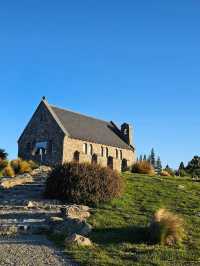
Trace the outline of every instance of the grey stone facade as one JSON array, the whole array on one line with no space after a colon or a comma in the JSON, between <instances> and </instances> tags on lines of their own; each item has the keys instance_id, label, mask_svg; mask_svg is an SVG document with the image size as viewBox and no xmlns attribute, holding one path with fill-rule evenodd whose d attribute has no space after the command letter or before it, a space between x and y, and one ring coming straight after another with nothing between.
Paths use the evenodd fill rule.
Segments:
<instances>
[{"instance_id":1,"label":"grey stone facade","mask_svg":"<svg viewBox=\"0 0 200 266\"><path fill-rule=\"evenodd\" d=\"M50 106L44 98L39 105L18 141L18 156L23 159L36 161L42 164L51 165L59 164L68 161L77 160L80 162L89 162L98 163L104 166L110 165L114 169L121 171L121 168L132 165L135 160L135 150L132 144L131 128L128 124L124 123L121 128L122 132L118 129L114 123L108 124L108 128L106 122L92 118L86 117L76 113L71 113L62 109L57 109L62 111L61 115L65 114L66 111L68 116L65 126L62 120L64 117L56 115L55 108ZM105 139L100 140L101 144L95 141L95 130L91 131L93 136L90 141L90 136L82 139L73 136L73 131L77 132L75 126L77 126L77 131L83 131L86 122L88 127L89 127L91 122L91 127L106 127L101 130L103 134L105 130ZM72 132L68 132L68 128L69 122L72 129ZM108 129L111 125L114 129ZM109 146L109 141L113 143ZM89 128L88 131L88 136L90 133ZM72 127L71 123L75 125Z\"/></svg>"}]
</instances>

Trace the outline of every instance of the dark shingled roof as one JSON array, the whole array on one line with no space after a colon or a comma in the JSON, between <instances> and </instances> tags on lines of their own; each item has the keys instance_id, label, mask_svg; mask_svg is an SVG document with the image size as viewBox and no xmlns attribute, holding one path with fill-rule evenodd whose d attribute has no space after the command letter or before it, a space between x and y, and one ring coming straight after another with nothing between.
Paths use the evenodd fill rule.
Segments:
<instances>
[{"instance_id":1,"label":"dark shingled roof","mask_svg":"<svg viewBox=\"0 0 200 266\"><path fill-rule=\"evenodd\" d=\"M90 117L77 113L63 109L50 105L51 108L56 115L62 125L69 134L69 136L73 138L91 142L112 146L124 149L133 149L133 147L127 144L120 135L120 131L112 122L108 122L94 118Z\"/></svg>"}]
</instances>

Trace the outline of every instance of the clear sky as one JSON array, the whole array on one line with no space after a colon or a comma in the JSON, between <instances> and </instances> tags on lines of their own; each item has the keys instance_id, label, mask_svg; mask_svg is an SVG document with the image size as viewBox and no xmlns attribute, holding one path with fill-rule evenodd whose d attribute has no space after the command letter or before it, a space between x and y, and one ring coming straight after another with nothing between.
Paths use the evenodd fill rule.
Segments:
<instances>
[{"instance_id":1,"label":"clear sky","mask_svg":"<svg viewBox=\"0 0 200 266\"><path fill-rule=\"evenodd\" d=\"M134 124L134 140L138 153L148 153L153 146L164 162L176 167L182 159L185 163L200 151L200 108L199 104L200 96L200 2L196 0L176 0L160 1L143 0L139 1L129 0L75 0L71 1L63 0L23 0L8 0L0 2L0 92L1 102L0 107L1 117L0 146L8 151L10 158L17 157L17 139L44 94L50 103L76 111L107 120L112 120L119 124L125 121Z\"/></svg>"}]
</instances>

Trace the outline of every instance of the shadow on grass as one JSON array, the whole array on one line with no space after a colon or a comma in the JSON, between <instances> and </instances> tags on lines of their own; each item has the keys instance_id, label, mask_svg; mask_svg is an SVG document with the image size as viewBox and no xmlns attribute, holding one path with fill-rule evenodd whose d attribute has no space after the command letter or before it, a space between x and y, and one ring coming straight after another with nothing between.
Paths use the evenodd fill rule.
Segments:
<instances>
[{"instance_id":1,"label":"shadow on grass","mask_svg":"<svg viewBox=\"0 0 200 266\"><path fill-rule=\"evenodd\" d=\"M135 226L132 226L128 227L114 228L98 229L94 229L91 234L90 236L93 241L98 244L110 244L121 243L125 243L142 244L140 243L150 244L149 239L149 231L148 227Z\"/></svg>"}]
</instances>

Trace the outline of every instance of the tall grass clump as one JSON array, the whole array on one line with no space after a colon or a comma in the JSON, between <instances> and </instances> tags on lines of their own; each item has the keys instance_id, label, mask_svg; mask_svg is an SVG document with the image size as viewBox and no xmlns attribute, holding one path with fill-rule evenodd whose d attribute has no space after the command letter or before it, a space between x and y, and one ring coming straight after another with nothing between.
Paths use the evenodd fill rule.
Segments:
<instances>
[{"instance_id":1,"label":"tall grass clump","mask_svg":"<svg viewBox=\"0 0 200 266\"><path fill-rule=\"evenodd\" d=\"M8 177L14 177L15 175L15 173L13 169L9 163L3 170L2 172L3 176Z\"/></svg>"},{"instance_id":2,"label":"tall grass clump","mask_svg":"<svg viewBox=\"0 0 200 266\"><path fill-rule=\"evenodd\" d=\"M132 173L146 174L151 175L155 175L155 171L153 167L150 162L144 160L142 161L137 161L137 162L133 164L132 169L131 168Z\"/></svg>"},{"instance_id":3,"label":"tall grass clump","mask_svg":"<svg viewBox=\"0 0 200 266\"><path fill-rule=\"evenodd\" d=\"M149 229L150 236L150 240L154 243L157 243L163 245L167 245L171 246L176 244L180 245L182 241L185 236L184 223L183 219L177 215L165 209L161 208L154 215L151 223Z\"/></svg>"},{"instance_id":4,"label":"tall grass clump","mask_svg":"<svg viewBox=\"0 0 200 266\"><path fill-rule=\"evenodd\" d=\"M59 199L64 200L71 203L82 204L95 205L101 202L106 202L120 195L123 187L122 178L117 172L112 170L108 168L102 167L96 164L82 163L70 162L62 165L56 166L52 171L47 179L46 186L46 196Z\"/></svg>"}]
</instances>

